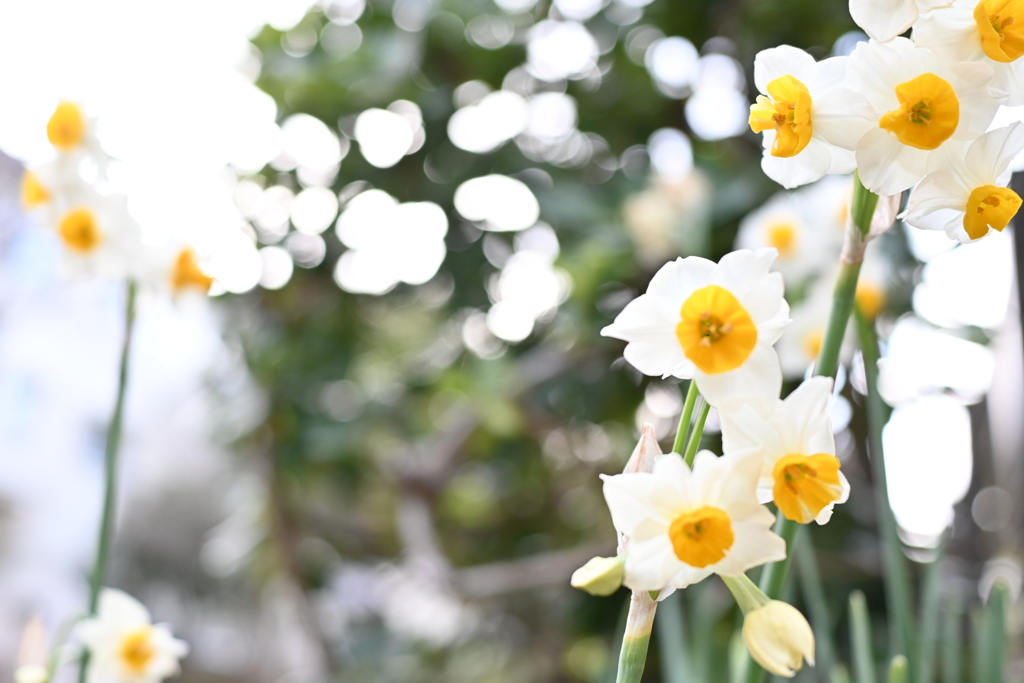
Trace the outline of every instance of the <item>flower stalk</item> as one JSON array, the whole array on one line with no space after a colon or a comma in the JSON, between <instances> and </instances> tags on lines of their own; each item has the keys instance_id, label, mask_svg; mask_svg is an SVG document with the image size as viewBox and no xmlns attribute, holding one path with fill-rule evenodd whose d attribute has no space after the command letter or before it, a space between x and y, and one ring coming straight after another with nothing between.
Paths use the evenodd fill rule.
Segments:
<instances>
[{"instance_id":1,"label":"flower stalk","mask_svg":"<svg viewBox=\"0 0 1024 683\"><path fill-rule=\"evenodd\" d=\"M652 631L657 603L647 591L634 591L631 598L625 630L623 636L618 665L616 683L639 683L643 674Z\"/></svg>"},{"instance_id":2,"label":"flower stalk","mask_svg":"<svg viewBox=\"0 0 1024 683\"><path fill-rule=\"evenodd\" d=\"M88 612L89 617L96 615L101 590L104 584L115 515L117 492L118 459L123 428L123 421L127 384L132 332L135 317L137 285L134 281L129 281L127 285L124 333L119 368L117 393L114 407L107 434L104 463L105 481L104 501L97 545L96 559L91 579ZM79 683L85 683L91 653L84 651L79 674Z\"/></svg>"},{"instance_id":3,"label":"flower stalk","mask_svg":"<svg viewBox=\"0 0 1024 683\"><path fill-rule=\"evenodd\" d=\"M672 451L681 455L684 453L684 447L696 401L699 393L697 386L696 381L690 380L688 389L676 434Z\"/></svg>"}]
</instances>

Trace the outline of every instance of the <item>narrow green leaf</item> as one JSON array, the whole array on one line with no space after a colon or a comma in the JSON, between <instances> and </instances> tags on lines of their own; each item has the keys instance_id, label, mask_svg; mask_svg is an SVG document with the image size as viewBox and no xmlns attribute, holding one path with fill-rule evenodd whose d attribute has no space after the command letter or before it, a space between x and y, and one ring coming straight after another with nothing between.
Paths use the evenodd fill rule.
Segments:
<instances>
[{"instance_id":1,"label":"narrow green leaf","mask_svg":"<svg viewBox=\"0 0 1024 683\"><path fill-rule=\"evenodd\" d=\"M961 683L962 675L962 639L963 635L962 626L962 608L960 598L952 597L945 601L942 612L942 683Z\"/></svg>"},{"instance_id":2,"label":"narrow green leaf","mask_svg":"<svg viewBox=\"0 0 1024 683\"><path fill-rule=\"evenodd\" d=\"M916 669L918 683L931 683L935 680L936 658L939 630L940 581L945 547L945 536L944 534L936 551L936 556L926 569L923 583L918 638L918 663Z\"/></svg>"},{"instance_id":3,"label":"narrow green leaf","mask_svg":"<svg viewBox=\"0 0 1024 683\"><path fill-rule=\"evenodd\" d=\"M854 591L849 598L849 613L854 679L855 683L876 683L876 678L871 642L870 618L864 594L860 591Z\"/></svg>"},{"instance_id":4,"label":"narrow green leaf","mask_svg":"<svg viewBox=\"0 0 1024 683\"><path fill-rule=\"evenodd\" d=\"M821 581L810 533L804 532L794 543L795 560L798 570L797 574L816 639L816 658L818 671L831 672L835 662L835 647L832 640L831 628L832 626L827 603Z\"/></svg>"},{"instance_id":5,"label":"narrow green leaf","mask_svg":"<svg viewBox=\"0 0 1024 683\"><path fill-rule=\"evenodd\" d=\"M665 683L692 683L691 673L692 668L682 609L682 594L678 591L659 603L659 613L655 621L655 629L661 666L664 676Z\"/></svg>"},{"instance_id":6,"label":"narrow green leaf","mask_svg":"<svg viewBox=\"0 0 1024 683\"><path fill-rule=\"evenodd\" d=\"M978 683L1003 683L1004 674L1007 640L1006 624L1009 599L1009 589L1003 581L997 580L990 592L982 617L980 642L974 656L980 660Z\"/></svg>"},{"instance_id":7,"label":"narrow green leaf","mask_svg":"<svg viewBox=\"0 0 1024 683\"><path fill-rule=\"evenodd\" d=\"M887 683L908 683L908 661L906 657L902 655L897 655L891 660L888 672Z\"/></svg>"}]
</instances>

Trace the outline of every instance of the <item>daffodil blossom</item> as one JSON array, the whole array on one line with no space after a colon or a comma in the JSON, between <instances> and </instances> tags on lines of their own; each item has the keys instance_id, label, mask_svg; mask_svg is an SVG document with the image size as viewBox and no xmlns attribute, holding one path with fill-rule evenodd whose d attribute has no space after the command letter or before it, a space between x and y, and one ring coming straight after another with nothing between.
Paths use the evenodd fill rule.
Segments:
<instances>
[{"instance_id":1,"label":"daffodil blossom","mask_svg":"<svg viewBox=\"0 0 1024 683\"><path fill-rule=\"evenodd\" d=\"M749 214L741 221L735 245L739 249L754 249L768 247L776 249L779 255L773 267L782 275L787 289L799 285L810 275L822 269L836 260L839 254L842 234L838 229L833 231L820 224L822 215L801 193L782 193L775 195L759 208Z\"/></svg>"},{"instance_id":2,"label":"daffodil blossom","mask_svg":"<svg viewBox=\"0 0 1024 683\"><path fill-rule=\"evenodd\" d=\"M89 188L84 187L57 198L53 209L46 212L50 219L44 226L57 234L61 247L61 273L67 279L76 280L91 277L119 279L129 276L137 266L141 241L139 227L127 211L126 197L103 195Z\"/></svg>"},{"instance_id":3,"label":"daffodil blossom","mask_svg":"<svg viewBox=\"0 0 1024 683\"><path fill-rule=\"evenodd\" d=\"M76 171L79 164L84 160L89 159L96 165L96 170L100 177L104 177L109 158L103 150L95 133L95 122L86 115L81 105L67 101L61 101L48 121L46 129L48 139L58 153L58 163Z\"/></svg>"},{"instance_id":4,"label":"daffodil blossom","mask_svg":"<svg viewBox=\"0 0 1024 683\"><path fill-rule=\"evenodd\" d=\"M869 127L870 109L862 97L845 86L846 57L835 57L819 62L802 50L785 45L760 52L755 59L754 72L755 84L762 94L751 108L749 123L754 132L764 132L762 168L768 176L785 187L791 188L817 180L829 173L840 174L853 172L856 164L853 151L859 138Z\"/></svg>"},{"instance_id":5,"label":"daffodil blossom","mask_svg":"<svg viewBox=\"0 0 1024 683\"><path fill-rule=\"evenodd\" d=\"M930 11L950 5L953 0L849 0L849 10L852 18L873 40L886 42L910 29L923 16Z\"/></svg>"},{"instance_id":6,"label":"daffodil blossom","mask_svg":"<svg viewBox=\"0 0 1024 683\"><path fill-rule=\"evenodd\" d=\"M144 606L132 597L118 590L104 589L100 595L97 615L82 622L79 627L80 638L91 654L87 683L157 683L179 672L178 660L187 654L188 646L185 642L174 638L166 625L151 623L150 615Z\"/></svg>"},{"instance_id":7,"label":"daffodil blossom","mask_svg":"<svg viewBox=\"0 0 1024 683\"><path fill-rule=\"evenodd\" d=\"M1024 148L1024 123L1017 122L1009 126L991 131L951 154L947 167L929 174L914 190L908 204L907 222L914 227L933 230L943 230L950 238L965 243L985 237L992 230L1003 231L1020 208L1022 200L1015 192L1007 187L1012 173L1010 163Z\"/></svg>"},{"instance_id":8,"label":"daffodil blossom","mask_svg":"<svg viewBox=\"0 0 1024 683\"><path fill-rule=\"evenodd\" d=\"M202 259L194 248L178 240L172 240L160 246L144 246L141 253L134 277L145 287L153 291L166 293L177 299L182 297L198 295L205 297L213 283L214 279L207 271Z\"/></svg>"},{"instance_id":9,"label":"daffodil blossom","mask_svg":"<svg viewBox=\"0 0 1024 683\"><path fill-rule=\"evenodd\" d=\"M985 132L1001 103L1001 97L988 88L993 72L991 66L982 62L943 63L931 50L916 46L906 38L897 38L887 43L860 43L850 57L847 72L849 84L866 97L874 111L873 126L860 140L855 151L860 179L869 190L883 196L895 195L919 182L927 173L941 167L946 155L943 146L977 138Z\"/></svg>"},{"instance_id":10,"label":"daffodil blossom","mask_svg":"<svg viewBox=\"0 0 1024 683\"><path fill-rule=\"evenodd\" d=\"M601 334L629 341L624 352L625 359L646 375L695 379L701 392L712 405L718 406L731 400L744 400L749 396L778 396L781 386L781 371L773 346L788 321L788 306L783 298L783 281L780 274L768 272L777 255L776 249L765 248L754 251L741 250L725 255L718 264L699 257L680 258L663 266L653 278L645 294L632 301Z\"/></svg>"},{"instance_id":11,"label":"daffodil blossom","mask_svg":"<svg viewBox=\"0 0 1024 683\"><path fill-rule=\"evenodd\" d=\"M692 471L678 454L670 453L658 458L651 473L630 473L604 477L604 494L617 530L630 539L626 560L624 585L636 591L681 588L700 581L713 573L728 576L738 575L755 566L785 559L785 542L770 530L775 518L765 507L756 503L755 490L761 466L761 454L758 448L731 452L720 458L708 451L698 452Z\"/></svg>"},{"instance_id":12,"label":"daffodil blossom","mask_svg":"<svg viewBox=\"0 0 1024 683\"><path fill-rule=\"evenodd\" d=\"M831 378L815 377L805 382L784 400L746 404L734 411L721 412L723 445L726 452L757 447L762 449L762 469L757 488L758 502L765 503L773 501L786 518L805 524L813 520L822 525L830 520L834 504L847 501L850 486L841 471L835 448L830 413L832 382Z\"/></svg>"},{"instance_id":13,"label":"daffodil blossom","mask_svg":"<svg viewBox=\"0 0 1024 683\"><path fill-rule=\"evenodd\" d=\"M1006 106L1018 106L1024 104L1024 12L1024 0L957 0L951 6L924 15L914 27L913 39L916 44L932 49L939 58L952 62L980 60L992 66L994 71L992 87L1008 94Z\"/></svg>"}]
</instances>

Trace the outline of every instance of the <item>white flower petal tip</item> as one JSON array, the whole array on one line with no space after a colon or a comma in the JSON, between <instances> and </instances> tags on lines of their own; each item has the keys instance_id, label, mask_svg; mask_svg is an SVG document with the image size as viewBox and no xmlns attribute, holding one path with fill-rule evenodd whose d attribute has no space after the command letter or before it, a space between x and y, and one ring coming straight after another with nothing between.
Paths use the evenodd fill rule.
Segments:
<instances>
[{"instance_id":1,"label":"white flower petal tip","mask_svg":"<svg viewBox=\"0 0 1024 683\"><path fill-rule=\"evenodd\" d=\"M776 675L791 678L802 668L805 661L813 667L815 662L815 642L813 632L805 617L797 609L782 601L774 600L750 612L745 615L742 631L743 641L752 658L767 671Z\"/></svg>"},{"instance_id":2,"label":"white flower petal tip","mask_svg":"<svg viewBox=\"0 0 1024 683\"><path fill-rule=\"evenodd\" d=\"M127 594L111 588L101 591L97 615L81 622L79 626L79 637L92 654L89 673L90 680L142 683L157 683L180 672L179 659L187 655L189 648L185 642L174 638L166 625L152 624L149 613L143 605Z\"/></svg>"},{"instance_id":3,"label":"white flower petal tip","mask_svg":"<svg viewBox=\"0 0 1024 683\"><path fill-rule=\"evenodd\" d=\"M845 87L846 57L835 57L818 63L807 53L790 46L781 46L760 52L755 59L755 82L761 94L750 108L749 124L754 133L764 133L762 167L766 175L788 189L816 181L829 173L850 173L856 164L852 153L860 136L871 126L870 108L861 95Z\"/></svg>"},{"instance_id":4,"label":"white flower petal tip","mask_svg":"<svg viewBox=\"0 0 1024 683\"><path fill-rule=\"evenodd\" d=\"M695 379L706 399L713 405L738 396L777 396L781 386L781 372L772 347L788 320L788 306L783 297L782 275L768 271L779 253L774 248L739 250L726 255L718 264L694 256L667 263L653 278L645 294L630 302L603 334L628 341L623 357L645 375L660 377L673 376L683 379Z\"/></svg>"}]
</instances>

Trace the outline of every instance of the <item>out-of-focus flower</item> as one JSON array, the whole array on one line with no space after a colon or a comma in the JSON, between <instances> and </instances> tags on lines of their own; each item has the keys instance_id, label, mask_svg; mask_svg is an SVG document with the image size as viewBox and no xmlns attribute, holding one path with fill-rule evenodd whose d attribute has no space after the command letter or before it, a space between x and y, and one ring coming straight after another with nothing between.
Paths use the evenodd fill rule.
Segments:
<instances>
[{"instance_id":1,"label":"out-of-focus flower","mask_svg":"<svg viewBox=\"0 0 1024 683\"><path fill-rule=\"evenodd\" d=\"M773 346L788 321L789 308L783 297L783 281L780 274L768 272L778 252L768 248L754 251L742 250L726 254L718 264L699 257L680 258L663 266L653 278L646 293L628 304L611 325L602 330L602 335L627 340L624 357L645 375L695 379L703 395L716 407L727 401L759 396L777 397L781 387L781 371Z\"/></svg>"},{"instance_id":2,"label":"out-of-focus flower","mask_svg":"<svg viewBox=\"0 0 1024 683\"><path fill-rule=\"evenodd\" d=\"M666 180L658 175L653 175L649 187L628 197L623 205L623 219L635 245L638 260L645 268L652 268L681 252L685 253L700 252L704 247L710 215L713 186L699 169L694 169L682 180Z\"/></svg>"},{"instance_id":3,"label":"out-of-focus flower","mask_svg":"<svg viewBox=\"0 0 1024 683\"><path fill-rule=\"evenodd\" d=\"M569 583L574 587L596 596L607 596L613 594L621 587L624 577L625 555L620 555L612 558L594 557L574 572Z\"/></svg>"},{"instance_id":4,"label":"out-of-focus flower","mask_svg":"<svg viewBox=\"0 0 1024 683\"><path fill-rule=\"evenodd\" d=\"M991 230L1002 231L1016 214L1022 203L1021 198L1008 186L1012 172L1010 165L1014 158L1024 147L1024 123L1018 122L1007 127L990 131L973 142L951 150L948 162L945 167L926 176L913 192L908 204L907 222L912 226L924 229L943 230L951 238L965 243L985 237Z\"/></svg>"},{"instance_id":5,"label":"out-of-focus flower","mask_svg":"<svg viewBox=\"0 0 1024 683\"><path fill-rule=\"evenodd\" d=\"M815 363L819 357L832 305L831 278L820 278L811 286L809 294L791 309L792 322L788 325L776 346L783 374L788 379L799 379L805 376L809 367ZM845 363L850 357L850 345L844 345L841 358Z\"/></svg>"},{"instance_id":6,"label":"out-of-focus flower","mask_svg":"<svg viewBox=\"0 0 1024 683\"><path fill-rule=\"evenodd\" d=\"M61 271L65 278L74 280L92 277L119 279L131 274L136 266L141 243L139 227L127 211L127 202L124 196L106 196L86 187L59 197L53 211L46 213L53 218L43 226L55 232L61 243Z\"/></svg>"},{"instance_id":7,"label":"out-of-focus flower","mask_svg":"<svg viewBox=\"0 0 1024 683\"><path fill-rule=\"evenodd\" d=\"M90 158L95 161L100 173L104 172L108 159L94 133L94 122L87 117L79 104L66 101L61 101L48 121L46 128L48 140L60 154L59 162L73 168L84 158Z\"/></svg>"},{"instance_id":8,"label":"out-of-focus flower","mask_svg":"<svg viewBox=\"0 0 1024 683\"><path fill-rule=\"evenodd\" d=\"M925 14L914 26L913 39L916 44L933 49L940 58L952 62L981 60L991 65L995 71L992 86L1008 94L1007 106L1018 106L1024 104L1024 60L1020 59L1024 54L1024 4L1002 0L958 0L948 7Z\"/></svg>"},{"instance_id":9,"label":"out-of-focus flower","mask_svg":"<svg viewBox=\"0 0 1024 683\"><path fill-rule=\"evenodd\" d=\"M809 198L797 193L778 193L762 206L746 216L741 223L736 240L736 247L740 249L775 248L779 255L773 267L783 276L787 289L801 284L808 276L832 266L838 257L841 233L822 223L821 218L828 211L822 212L808 202Z\"/></svg>"},{"instance_id":10,"label":"out-of-focus flower","mask_svg":"<svg viewBox=\"0 0 1024 683\"><path fill-rule=\"evenodd\" d=\"M847 75L850 86L865 96L873 109L873 126L858 142L856 154L858 170L865 187L882 196L895 195L917 183L931 170L941 167L950 144L979 137L988 127L1005 95L988 89L993 73L992 67L982 62L943 63L931 50L916 46L906 38L898 38L888 43L860 43L849 58Z\"/></svg>"},{"instance_id":11,"label":"out-of-focus flower","mask_svg":"<svg viewBox=\"0 0 1024 683\"><path fill-rule=\"evenodd\" d=\"M765 503L773 501L786 518L805 524L815 519L820 525L828 522L835 504L845 502L849 494L849 483L840 471L840 462L836 456L830 413L832 382L830 378L816 377L805 382L784 400L759 404L746 404L737 411L721 411L723 446L726 451L761 447L763 454L763 463L758 488L758 502Z\"/></svg>"},{"instance_id":12,"label":"out-of-focus flower","mask_svg":"<svg viewBox=\"0 0 1024 683\"><path fill-rule=\"evenodd\" d=\"M176 298L193 294L206 296L215 279L207 273L205 266L194 248L177 240L173 240L161 246L142 246L137 264L133 270L133 276L142 286L157 292L165 292Z\"/></svg>"},{"instance_id":13,"label":"out-of-focus flower","mask_svg":"<svg viewBox=\"0 0 1024 683\"><path fill-rule=\"evenodd\" d=\"M88 677L89 683L157 683L178 673L180 669L178 660L187 654L188 646L185 642L174 638L168 626L161 624L152 624L148 610L139 602L125 593L114 589L105 589L100 593L98 615L82 622L79 628L81 640L91 653Z\"/></svg>"},{"instance_id":14,"label":"out-of-focus flower","mask_svg":"<svg viewBox=\"0 0 1024 683\"><path fill-rule=\"evenodd\" d=\"M767 671L775 675L791 678L801 669L804 660L813 667L815 660L814 656L815 644L813 632L805 617L794 607L783 601L773 600L745 615L742 630L742 639L753 659Z\"/></svg>"},{"instance_id":15,"label":"out-of-focus flower","mask_svg":"<svg viewBox=\"0 0 1024 683\"><path fill-rule=\"evenodd\" d=\"M849 5L850 14L856 23L874 40L882 42L888 41L901 34L917 22L921 15L934 9L950 5L953 0L850 0Z\"/></svg>"},{"instance_id":16,"label":"out-of-focus flower","mask_svg":"<svg viewBox=\"0 0 1024 683\"><path fill-rule=\"evenodd\" d=\"M754 72L756 87L763 93L751 107L749 121L752 131L764 133L762 167L767 175L785 187L791 188L817 180L828 173L843 174L852 172L856 165L854 150L861 136L870 128L871 109L862 96L845 86L846 57L834 57L818 63L806 52L790 46L781 46L760 52L755 61Z\"/></svg>"},{"instance_id":17,"label":"out-of-focus flower","mask_svg":"<svg viewBox=\"0 0 1024 683\"><path fill-rule=\"evenodd\" d=\"M785 542L770 530L775 517L766 508L756 503L755 490L761 464L761 455L758 449L730 452L720 458L707 451L698 452L692 471L678 454L671 453L658 458L651 473L628 473L604 477L604 494L617 530L629 538L624 584L634 590L662 590L668 587L683 588L714 573L733 576L765 563L785 559Z\"/></svg>"}]
</instances>

